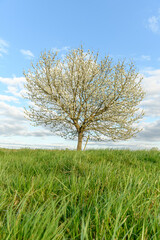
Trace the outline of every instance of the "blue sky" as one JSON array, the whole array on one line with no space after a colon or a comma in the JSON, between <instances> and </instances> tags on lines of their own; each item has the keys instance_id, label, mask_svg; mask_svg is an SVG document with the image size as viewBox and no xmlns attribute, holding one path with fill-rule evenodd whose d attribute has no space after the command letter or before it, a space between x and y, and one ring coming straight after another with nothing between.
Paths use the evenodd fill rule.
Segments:
<instances>
[{"instance_id":1,"label":"blue sky","mask_svg":"<svg viewBox=\"0 0 160 240\"><path fill-rule=\"evenodd\" d=\"M71 0L66 1L36 0L13 0L0 0L0 123L0 146L30 146L50 146L76 147L76 141L68 141L53 135L45 129L32 127L23 117L23 106L26 104L21 97L24 82L23 71L29 69L31 60L36 61L43 50L55 49L59 49L61 54L65 54L68 49L76 48L83 44L85 49L90 49L94 51L99 51L101 57L109 54L115 59L120 58L133 59L139 71L144 75L143 86L147 93L145 98L141 106L146 112L145 118L141 121L140 125L144 130L134 139L129 140L125 142L111 143L101 143L97 144L89 143L87 147L122 147L134 149L139 148L160 147L160 53L160 4L158 0L151 1L151 0L132 1L122 0L76 1Z\"/></svg>"}]
</instances>

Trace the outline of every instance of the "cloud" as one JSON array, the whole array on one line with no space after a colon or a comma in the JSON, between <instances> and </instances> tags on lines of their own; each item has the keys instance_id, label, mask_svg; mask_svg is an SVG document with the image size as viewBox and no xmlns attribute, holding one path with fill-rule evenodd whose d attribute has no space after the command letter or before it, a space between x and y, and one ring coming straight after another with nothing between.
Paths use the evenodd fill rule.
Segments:
<instances>
[{"instance_id":1,"label":"cloud","mask_svg":"<svg viewBox=\"0 0 160 240\"><path fill-rule=\"evenodd\" d=\"M152 141L157 142L157 141L160 142L160 119L158 120L153 122L149 122L144 124L144 127L143 131L138 134L136 138L137 139L141 141L154 142Z\"/></svg>"},{"instance_id":2,"label":"cloud","mask_svg":"<svg viewBox=\"0 0 160 240\"><path fill-rule=\"evenodd\" d=\"M154 33L160 33L160 10L159 8L158 14L156 16L152 16L148 18L147 25L148 28Z\"/></svg>"},{"instance_id":3,"label":"cloud","mask_svg":"<svg viewBox=\"0 0 160 240\"><path fill-rule=\"evenodd\" d=\"M30 50L26 50L22 49L19 51L28 59L30 59L34 57L34 55Z\"/></svg>"},{"instance_id":4,"label":"cloud","mask_svg":"<svg viewBox=\"0 0 160 240\"><path fill-rule=\"evenodd\" d=\"M2 101L0 101L0 117L3 118L10 119L10 121L11 119L13 126L15 122L20 121L20 122L22 121L26 121L25 117L24 119L24 115L23 111L24 111L22 107L19 107L13 106Z\"/></svg>"},{"instance_id":5,"label":"cloud","mask_svg":"<svg viewBox=\"0 0 160 240\"><path fill-rule=\"evenodd\" d=\"M4 95L0 95L0 101L14 102L19 102L19 99L16 98L12 96Z\"/></svg>"},{"instance_id":6,"label":"cloud","mask_svg":"<svg viewBox=\"0 0 160 240\"><path fill-rule=\"evenodd\" d=\"M50 132L44 129L34 130L30 131L28 126L26 125L28 124L21 123L21 124L9 121L6 120L3 124L0 125L0 136L4 136L6 137L11 136L15 136L32 137L41 137L48 136L52 136L54 135Z\"/></svg>"},{"instance_id":7,"label":"cloud","mask_svg":"<svg viewBox=\"0 0 160 240\"><path fill-rule=\"evenodd\" d=\"M9 93L13 95L14 96L18 97L22 97L22 94L25 93L24 85L25 81L25 77L20 77L6 78L0 77L0 83L2 83L6 85L7 87L7 91L6 89L5 93Z\"/></svg>"},{"instance_id":8,"label":"cloud","mask_svg":"<svg viewBox=\"0 0 160 240\"><path fill-rule=\"evenodd\" d=\"M4 40L0 38L0 57L4 56L3 55L3 54L7 54L8 52L9 44Z\"/></svg>"},{"instance_id":9,"label":"cloud","mask_svg":"<svg viewBox=\"0 0 160 240\"><path fill-rule=\"evenodd\" d=\"M146 116L151 117L160 117L160 109L159 105L160 101L160 69L156 69L158 70L146 70L143 72L144 78L142 82L142 85L146 93L146 95L144 99L141 103L140 105L145 111Z\"/></svg>"},{"instance_id":10,"label":"cloud","mask_svg":"<svg viewBox=\"0 0 160 240\"><path fill-rule=\"evenodd\" d=\"M53 46L52 51L56 52L67 51L69 51L67 50L71 47L66 46L61 48L54 47Z\"/></svg>"},{"instance_id":11,"label":"cloud","mask_svg":"<svg viewBox=\"0 0 160 240\"><path fill-rule=\"evenodd\" d=\"M7 93L9 93L17 97L22 97L22 94L26 92L26 91L17 87L13 86L8 86L6 92Z\"/></svg>"},{"instance_id":12,"label":"cloud","mask_svg":"<svg viewBox=\"0 0 160 240\"><path fill-rule=\"evenodd\" d=\"M160 18L155 16L153 16L149 18L148 21L148 26L152 32L156 33L159 32L159 24Z\"/></svg>"},{"instance_id":13,"label":"cloud","mask_svg":"<svg viewBox=\"0 0 160 240\"><path fill-rule=\"evenodd\" d=\"M151 59L152 58L148 55L143 55L142 54L141 59L144 60L150 61Z\"/></svg>"},{"instance_id":14,"label":"cloud","mask_svg":"<svg viewBox=\"0 0 160 240\"><path fill-rule=\"evenodd\" d=\"M4 84L15 86L22 86L23 85L25 81L25 77L16 77L8 78L0 77L0 82Z\"/></svg>"},{"instance_id":15,"label":"cloud","mask_svg":"<svg viewBox=\"0 0 160 240\"><path fill-rule=\"evenodd\" d=\"M47 129L43 129L38 128L31 130L30 131L30 126L29 122L24 116L24 109L21 107L16 107L4 102L5 101L0 101L0 123L1 121L0 128L0 136L25 136L31 136L38 137L51 136L54 134L53 133Z\"/></svg>"},{"instance_id":16,"label":"cloud","mask_svg":"<svg viewBox=\"0 0 160 240\"><path fill-rule=\"evenodd\" d=\"M139 61L143 62L142 61L144 62L145 61L151 61L151 56L143 54L143 55L138 56L135 54L134 54L131 59L133 59L133 61L137 61L135 62Z\"/></svg>"},{"instance_id":17,"label":"cloud","mask_svg":"<svg viewBox=\"0 0 160 240\"><path fill-rule=\"evenodd\" d=\"M145 113L145 116L150 117L160 117L160 106L159 108L160 104L159 105L160 101L160 96L154 96L153 98L149 98L143 101L142 102L140 106L144 109Z\"/></svg>"},{"instance_id":18,"label":"cloud","mask_svg":"<svg viewBox=\"0 0 160 240\"><path fill-rule=\"evenodd\" d=\"M147 94L146 97L152 97L153 100L153 97L157 97L158 94L159 96L160 90L160 69L156 70L150 70L146 71L146 75L144 75L144 78L142 82L143 87L145 90Z\"/></svg>"}]
</instances>

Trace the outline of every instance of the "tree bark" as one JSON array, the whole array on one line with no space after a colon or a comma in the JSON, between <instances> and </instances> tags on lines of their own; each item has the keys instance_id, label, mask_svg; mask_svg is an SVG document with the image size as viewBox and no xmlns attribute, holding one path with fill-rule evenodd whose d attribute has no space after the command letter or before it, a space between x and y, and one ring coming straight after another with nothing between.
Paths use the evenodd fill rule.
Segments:
<instances>
[{"instance_id":1,"label":"tree bark","mask_svg":"<svg viewBox=\"0 0 160 240\"><path fill-rule=\"evenodd\" d=\"M83 136L83 132L78 132L78 138L77 151L81 151L82 149L82 142Z\"/></svg>"}]
</instances>

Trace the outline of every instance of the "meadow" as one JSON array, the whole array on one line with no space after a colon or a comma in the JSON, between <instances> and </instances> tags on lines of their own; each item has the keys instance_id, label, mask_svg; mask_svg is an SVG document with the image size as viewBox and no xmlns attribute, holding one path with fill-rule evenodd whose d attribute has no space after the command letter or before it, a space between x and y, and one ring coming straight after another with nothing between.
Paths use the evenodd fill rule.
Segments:
<instances>
[{"instance_id":1,"label":"meadow","mask_svg":"<svg viewBox=\"0 0 160 240\"><path fill-rule=\"evenodd\" d=\"M22 149L18 150L0 149L0 240L63 240L67 239L94 240L152 240L160 240L160 151L152 150L148 151L110 150L89 150L80 152L67 150L40 150Z\"/></svg>"}]
</instances>

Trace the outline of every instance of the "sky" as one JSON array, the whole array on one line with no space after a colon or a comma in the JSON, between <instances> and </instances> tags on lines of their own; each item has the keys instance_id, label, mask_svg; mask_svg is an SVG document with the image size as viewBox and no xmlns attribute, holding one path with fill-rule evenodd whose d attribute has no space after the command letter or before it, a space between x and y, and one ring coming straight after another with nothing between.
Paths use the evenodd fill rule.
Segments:
<instances>
[{"instance_id":1,"label":"sky","mask_svg":"<svg viewBox=\"0 0 160 240\"><path fill-rule=\"evenodd\" d=\"M160 4L159 0L143 0L139 1L117 0L83 0L79 1L71 0L61 0L57 1L49 0L0 0L0 147L15 148L27 147L34 148L76 148L77 140L73 141L56 136L47 129L40 127L34 127L24 116L24 106L27 106L27 102L23 98L25 78L22 71L27 71L31 65L31 61L38 61L40 54L45 50L58 50L62 57L66 54L68 50L80 47L82 43L85 50L89 49L95 52L99 51L101 58L108 54L115 59L120 59L133 60L138 70L143 76L142 85L147 94L139 107L145 111L145 115L139 124L143 130L135 137L126 141L110 142L89 142L87 148L119 148L140 149L149 149L155 147L160 149Z\"/></svg>"}]
</instances>

